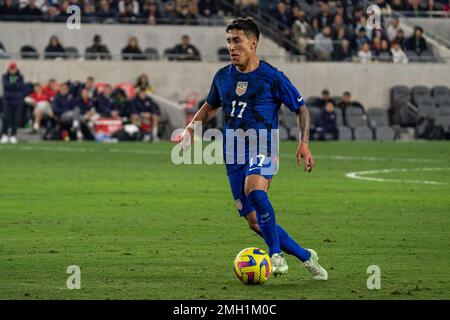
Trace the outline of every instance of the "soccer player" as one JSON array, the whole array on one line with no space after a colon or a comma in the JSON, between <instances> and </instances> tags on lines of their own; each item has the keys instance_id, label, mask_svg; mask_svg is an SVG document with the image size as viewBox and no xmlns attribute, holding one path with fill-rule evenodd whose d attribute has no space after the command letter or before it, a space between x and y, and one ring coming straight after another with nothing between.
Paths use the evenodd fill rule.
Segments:
<instances>
[{"instance_id":1,"label":"soccer player","mask_svg":"<svg viewBox=\"0 0 450 320\"><path fill-rule=\"evenodd\" d=\"M264 238L269 250L275 276L287 273L288 267L282 251L295 256L302 261L315 280L328 280L327 271L319 265L317 253L311 249L305 249L292 239L284 229L276 223L275 213L267 194L268 188L275 171L278 154L272 147L276 143L272 137L273 129L278 129L278 113L282 102L297 115L300 138L297 154L297 165L301 164L303 157L305 171L311 172L314 165L313 157L309 149L309 113L300 94L284 74L267 63L259 59L256 53L260 34L258 26L251 18L236 18L226 28L228 48L232 63L218 71L213 80L207 100L184 131L180 138L183 150L186 150L193 141L194 128L197 122L206 122L211 119L220 107L222 107L224 136L223 141L225 162L232 193L240 216L245 218L250 228ZM261 148L261 141L266 141L266 148ZM238 152L244 148L243 154ZM246 134L247 130L254 133ZM254 149L255 143L259 148ZM246 145L240 147L239 143ZM233 145L236 140L238 145Z\"/></svg>"}]
</instances>

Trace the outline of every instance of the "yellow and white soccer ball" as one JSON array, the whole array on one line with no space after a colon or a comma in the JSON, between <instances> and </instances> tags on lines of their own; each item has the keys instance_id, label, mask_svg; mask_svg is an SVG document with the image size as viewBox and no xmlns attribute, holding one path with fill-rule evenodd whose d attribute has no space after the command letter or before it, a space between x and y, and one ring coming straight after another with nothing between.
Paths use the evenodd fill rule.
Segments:
<instances>
[{"instance_id":1,"label":"yellow and white soccer ball","mask_svg":"<svg viewBox=\"0 0 450 320\"><path fill-rule=\"evenodd\" d=\"M250 248L243 249L236 257L234 261L234 270L237 277L242 283L247 284L261 284L266 282L270 276L272 272L272 264L269 255L263 250L259 248L253 247L248 247Z\"/></svg>"}]
</instances>

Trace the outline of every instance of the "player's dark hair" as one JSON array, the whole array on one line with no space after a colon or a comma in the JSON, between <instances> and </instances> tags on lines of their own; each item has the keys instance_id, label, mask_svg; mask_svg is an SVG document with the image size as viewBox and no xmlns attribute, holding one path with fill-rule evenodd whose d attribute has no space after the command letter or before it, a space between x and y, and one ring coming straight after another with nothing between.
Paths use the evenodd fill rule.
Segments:
<instances>
[{"instance_id":1,"label":"player's dark hair","mask_svg":"<svg viewBox=\"0 0 450 320\"><path fill-rule=\"evenodd\" d=\"M259 40L260 32L258 25L256 24L252 18L242 18L240 17L235 19L228 24L226 28L226 30L227 34L230 30L242 30L247 37L254 36L255 36L257 40Z\"/></svg>"}]
</instances>

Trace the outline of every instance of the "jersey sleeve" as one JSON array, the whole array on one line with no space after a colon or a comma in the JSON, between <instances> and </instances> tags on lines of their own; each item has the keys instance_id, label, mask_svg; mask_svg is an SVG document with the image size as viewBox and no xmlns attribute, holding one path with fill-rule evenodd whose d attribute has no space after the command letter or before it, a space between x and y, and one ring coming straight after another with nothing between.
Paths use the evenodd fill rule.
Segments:
<instances>
[{"instance_id":1,"label":"jersey sleeve","mask_svg":"<svg viewBox=\"0 0 450 320\"><path fill-rule=\"evenodd\" d=\"M216 74L212 82L211 87L209 93L207 97L207 103L214 108L218 108L221 107L221 101L219 92L218 88L217 79L217 74Z\"/></svg>"},{"instance_id":2,"label":"jersey sleeve","mask_svg":"<svg viewBox=\"0 0 450 320\"><path fill-rule=\"evenodd\" d=\"M304 105L305 103L303 98L295 86L291 82L282 72L278 72L277 82L278 80L277 87L276 85L277 90L276 94L278 99L284 104L292 111L294 112Z\"/></svg>"}]
</instances>

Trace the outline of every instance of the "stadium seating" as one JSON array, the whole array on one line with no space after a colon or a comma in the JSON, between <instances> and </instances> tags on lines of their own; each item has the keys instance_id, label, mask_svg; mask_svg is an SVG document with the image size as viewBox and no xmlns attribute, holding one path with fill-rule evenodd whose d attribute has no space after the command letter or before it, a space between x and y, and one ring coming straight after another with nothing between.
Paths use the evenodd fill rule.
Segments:
<instances>
[{"instance_id":1,"label":"stadium seating","mask_svg":"<svg viewBox=\"0 0 450 320\"><path fill-rule=\"evenodd\" d=\"M435 116L435 126L439 128L443 128L442 129L447 135L450 131L450 106L442 106L437 109Z\"/></svg>"},{"instance_id":2,"label":"stadium seating","mask_svg":"<svg viewBox=\"0 0 450 320\"><path fill-rule=\"evenodd\" d=\"M345 115L345 121L346 125L353 129L359 127L367 127L367 121L363 111L360 108L350 107L346 110Z\"/></svg>"},{"instance_id":3,"label":"stadium seating","mask_svg":"<svg viewBox=\"0 0 450 320\"><path fill-rule=\"evenodd\" d=\"M144 51L145 58L148 60L159 60L160 58L159 53L157 49L153 47L147 47Z\"/></svg>"},{"instance_id":4,"label":"stadium seating","mask_svg":"<svg viewBox=\"0 0 450 320\"><path fill-rule=\"evenodd\" d=\"M342 109L338 108L333 109L335 110L336 114L336 122L338 127L343 126L344 126L344 118Z\"/></svg>"},{"instance_id":5,"label":"stadium seating","mask_svg":"<svg viewBox=\"0 0 450 320\"><path fill-rule=\"evenodd\" d=\"M430 96L430 90L428 87L424 86L414 86L411 90L412 100L414 103L418 103L420 99L426 96Z\"/></svg>"},{"instance_id":6,"label":"stadium seating","mask_svg":"<svg viewBox=\"0 0 450 320\"><path fill-rule=\"evenodd\" d=\"M353 136L352 134L352 130L348 127L344 127L344 126L342 127L338 127L339 133L339 140L348 141L352 140Z\"/></svg>"},{"instance_id":7,"label":"stadium seating","mask_svg":"<svg viewBox=\"0 0 450 320\"><path fill-rule=\"evenodd\" d=\"M355 128L354 129L354 139L357 140L362 140L366 141L373 140L373 131L368 127L357 127Z\"/></svg>"},{"instance_id":8,"label":"stadium seating","mask_svg":"<svg viewBox=\"0 0 450 320\"><path fill-rule=\"evenodd\" d=\"M72 59L78 59L80 56L79 52L77 48L72 46L68 46L70 47L65 47L66 53L67 58Z\"/></svg>"},{"instance_id":9,"label":"stadium seating","mask_svg":"<svg viewBox=\"0 0 450 320\"><path fill-rule=\"evenodd\" d=\"M39 54L35 48L33 46L29 45L24 45L23 47L22 45L20 52L22 60L23 59L37 59L39 58Z\"/></svg>"},{"instance_id":10,"label":"stadium seating","mask_svg":"<svg viewBox=\"0 0 450 320\"><path fill-rule=\"evenodd\" d=\"M389 141L394 140L396 136L396 132L393 128L389 127L378 127L376 128L375 129L375 138L376 140L385 141Z\"/></svg>"}]
</instances>

